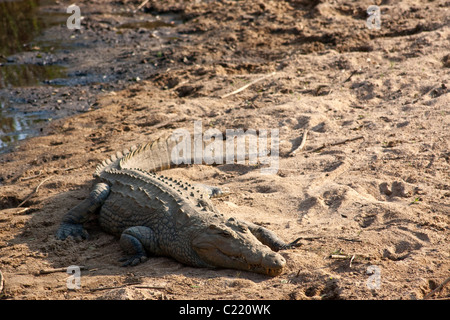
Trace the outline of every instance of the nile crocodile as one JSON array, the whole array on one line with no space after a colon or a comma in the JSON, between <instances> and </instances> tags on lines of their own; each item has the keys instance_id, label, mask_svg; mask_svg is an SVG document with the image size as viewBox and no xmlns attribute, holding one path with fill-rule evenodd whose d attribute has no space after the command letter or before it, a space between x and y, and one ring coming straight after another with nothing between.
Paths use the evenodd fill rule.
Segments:
<instances>
[{"instance_id":1,"label":"nile crocodile","mask_svg":"<svg viewBox=\"0 0 450 320\"><path fill-rule=\"evenodd\" d=\"M85 200L66 213L56 234L57 239L63 240L70 236L80 239L86 239L88 234L82 225L93 215L97 215L102 230L120 237L120 245L127 256L123 260L124 266L137 264L146 260L149 255L169 256L187 265L198 267L214 267L244 270L275 276L281 273L287 261L277 251L298 246L298 239L288 244L279 239L273 232L256 224L231 218L227 219L214 208L207 192L202 188L156 173L156 172L176 166L171 151L174 146L173 141L160 139L152 143L145 144L130 151L125 150L114 155L98 166L94 175L99 181Z\"/></svg>"}]
</instances>

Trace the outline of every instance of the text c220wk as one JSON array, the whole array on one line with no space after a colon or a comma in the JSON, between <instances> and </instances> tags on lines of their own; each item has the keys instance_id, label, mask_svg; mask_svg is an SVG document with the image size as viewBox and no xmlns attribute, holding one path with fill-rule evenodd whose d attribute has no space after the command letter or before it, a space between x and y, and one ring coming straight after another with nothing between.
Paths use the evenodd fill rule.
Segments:
<instances>
[{"instance_id":1,"label":"text c220wk","mask_svg":"<svg viewBox=\"0 0 450 320\"><path fill-rule=\"evenodd\" d=\"M187 304L179 308L179 315L196 315L205 316L208 318L215 313L217 314L222 313L226 315L270 315L270 305L248 304L226 304L221 308L210 306L196 306Z\"/></svg>"},{"instance_id":2,"label":"text c220wk","mask_svg":"<svg viewBox=\"0 0 450 320\"><path fill-rule=\"evenodd\" d=\"M225 305L223 308L223 313L226 314L242 315L257 314L270 314L270 305L253 305L249 304L243 305L245 304L236 305L233 304L229 305Z\"/></svg>"}]
</instances>

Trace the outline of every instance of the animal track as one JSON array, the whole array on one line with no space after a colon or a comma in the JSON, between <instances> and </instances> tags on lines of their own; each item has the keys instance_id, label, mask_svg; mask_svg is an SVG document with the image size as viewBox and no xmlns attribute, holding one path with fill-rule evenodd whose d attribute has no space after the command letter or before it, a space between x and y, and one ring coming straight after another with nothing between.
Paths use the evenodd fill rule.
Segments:
<instances>
[{"instance_id":1,"label":"animal track","mask_svg":"<svg viewBox=\"0 0 450 320\"><path fill-rule=\"evenodd\" d=\"M388 187L388 183L384 182L379 185L379 189L380 193L385 195L391 198L394 197L399 197L406 198L410 196L411 196L412 192L410 191L406 191L405 188L406 187L404 183L396 181L395 181L391 183L391 188Z\"/></svg>"}]
</instances>

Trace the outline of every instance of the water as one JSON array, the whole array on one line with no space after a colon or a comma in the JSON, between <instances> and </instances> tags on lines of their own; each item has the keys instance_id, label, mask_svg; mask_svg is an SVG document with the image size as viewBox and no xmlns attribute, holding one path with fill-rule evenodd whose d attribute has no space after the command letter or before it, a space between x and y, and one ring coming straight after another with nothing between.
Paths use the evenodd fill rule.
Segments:
<instances>
[{"instance_id":1,"label":"water","mask_svg":"<svg viewBox=\"0 0 450 320\"><path fill-rule=\"evenodd\" d=\"M41 33L46 28L63 22L67 19L68 15L64 15L60 13L44 12L39 10L40 6L53 4L57 1L45 0L27 0L19 1L5 0L0 0L0 54L3 58L26 49L26 45L35 37Z\"/></svg>"},{"instance_id":2,"label":"water","mask_svg":"<svg viewBox=\"0 0 450 320\"><path fill-rule=\"evenodd\" d=\"M38 133L38 124L49 120L51 116L48 111L35 111L31 112L23 111L23 108L17 108L21 103L16 101L14 89L42 85L47 81L54 79L66 77L65 68L59 65L46 64L44 61L40 63L17 63L14 54L28 51L32 52L39 58L39 53L34 53L37 49L42 50L31 45L34 38L38 36L47 28L65 22L68 15L52 12L45 12L39 9L42 6L56 3L56 1L42 0L4 1L0 0L0 152L16 142Z\"/></svg>"},{"instance_id":3,"label":"water","mask_svg":"<svg viewBox=\"0 0 450 320\"><path fill-rule=\"evenodd\" d=\"M24 139L31 135L36 134L37 128L37 124L49 121L51 116L48 111L39 111L27 112L19 111L10 106L9 102L0 98L0 151L5 148L16 142Z\"/></svg>"},{"instance_id":4,"label":"water","mask_svg":"<svg viewBox=\"0 0 450 320\"><path fill-rule=\"evenodd\" d=\"M25 87L41 85L43 83L54 79L67 77L64 66L54 65L19 64L10 64L8 65L4 65L0 67L0 89L12 88L13 87Z\"/></svg>"},{"instance_id":5,"label":"water","mask_svg":"<svg viewBox=\"0 0 450 320\"><path fill-rule=\"evenodd\" d=\"M39 6L53 4L57 1L43 0L32 0L14 1L10 0L4 1L0 0L0 89L15 87L25 87L38 85L44 81L65 76L63 66L45 64L45 60L38 64L24 63L16 63L14 58L9 56L17 53L25 51L41 50L41 48L31 45L32 40L42 32L46 28L65 22L67 18L67 15L55 12L47 12L39 10ZM35 53L36 58L40 59L40 53Z\"/></svg>"},{"instance_id":6,"label":"water","mask_svg":"<svg viewBox=\"0 0 450 320\"><path fill-rule=\"evenodd\" d=\"M119 30L114 33L101 33L98 39L91 40L85 35L67 31L65 24L71 14L66 13L66 5L55 0L0 0L0 153L10 151L16 142L38 134L44 123L65 115L69 112L81 112L87 110L90 104L90 97L96 94L97 90L102 90L102 84L126 83L136 71L128 69L122 72L111 72L114 67L107 64L84 68L72 65L78 61L70 58L77 55L77 50L83 51L94 48L97 44L114 46L117 40L110 37L142 29L155 29L173 27L181 22L174 16L164 16L164 21L146 14L139 14L116 12L112 13L124 18L125 22L118 26ZM85 91L81 99L75 100L74 87L77 93ZM58 95L54 95L55 88L65 88ZM64 99L63 92L68 96L73 96L73 99ZM133 37L124 38L128 41ZM95 84L101 84L96 89ZM58 30L64 29L63 34Z\"/></svg>"}]
</instances>

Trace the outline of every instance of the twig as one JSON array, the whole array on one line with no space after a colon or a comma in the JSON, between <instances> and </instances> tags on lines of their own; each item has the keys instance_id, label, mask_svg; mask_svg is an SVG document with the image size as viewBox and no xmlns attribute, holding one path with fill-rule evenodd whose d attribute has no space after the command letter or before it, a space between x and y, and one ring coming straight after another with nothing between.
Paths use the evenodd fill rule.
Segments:
<instances>
[{"instance_id":1,"label":"twig","mask_svg":"<svg viewBox=\"0 0 450 320\"><path fill-rule=\"evenodd\" d=\"M136 285L133 287L143 289L158 289L162 290L164 289L165 291L166 287L162 286L158 286L142 285Z\"/></svg>"},{"instance_id":2,"label":"twig","mask_svg":"<svg viewBox=\"0 0 450 320\"><path fill-rule=\"evenodd\" d=\"M296 153L300 151L305 147L306 143L307 136L308 130L306 129L303 134L302 140L299 146L293 151L288 155L291 156L295 156Z\"/></svg>"},{"instance_id":3,"label":"twig","mask_svg":"<svg viewBox=\"0 0 450 320\"><path fill-rule=\"evenodd\" d=\"M334 143L324 144L321 146L312 150L309 150L306 152L311 153L316 152L321 150L327 147L333 146L340 145L353 141L361 139L364 139L364 136L358 136L356 137L347 139L340 141Z\"/></svg>"},{"instance_id":4,"label":"twig","mask_svg":"<svg viewBox=\"0 0 450 320\"><path fill-rule=\"evenodd\" d=\"M121 288L128 286L129 285L119 285L121 286L116 286L104 287L94 288L90 289L90 293L91 292L106 290L110 290L114 289Z\"/></svg>"},{"instance_id":5,"label":"twig","mask_svg":"<svg viewBox=\"0 0 450 320\"><path fill-rule=\"evenodd\" d=\"M31 193L16 207L18 208L20 207L30 199L33 195L37 193L41 185L53 177L54 176L49 176L40 182L39 184L32 193Z\"/></svg>"},{"instance_id":6,"label":"twig","mask_svg":"<svg viewBox=\"0 0 450 320\"><path fill-rule=\"evenodd\" d=\"M342 82L344 83L349 82L347 81L351 81L350 80L353 76L355 74L359 71L357 70L356 70L352 71L352 72L348 78L344 81Z\"/></svg>"},{"instance_id":7,"label":"twig","mask_svg":"<svg viewBox=\"0 0 450 320\"><path fill-rule=\"evenodd\" d=\"M40 172L36 175L30 176L31 177L20 178L20 181L25 181L33 179L42 175L43 171L41 170L38 171Z\"/></svg>"},{"instance_id":8,"label":"twig","mask_svg":"<svg viewBox=\"0 0 450 320\"><path fill-rule=\"evenodd\" d=\"M230 93L226 94L222 96L221 95L221 99L223 99L235 94L236 94L246 89L252 85L256 83L274 75L275 75L276 72L272 72L272 73L266 75L251 82L236 90Z\"/></svg>"},{"instance_id":9,"label":"twig","mask_svg":"<svg viewBox=\"0 0 450 320\"><path fill-rule=\"evenodd\" d=\"M38 275L49 274L54 273L65 272L63 273L67 272L67 268L63 268L65 267L61 268L47 269L44 269L39 271ZM88 269L84 266L79 266L80 270L85 270Z\"/></svg>"},{"instance_id":10,"label":"twig","mask_svg":"<svg viewBox=\"0 0 450 320\"><path fill-rule=\"evenodd\" d=\"M330 258L335 259L347 259L348 257L347 255L337 254L332 254L330 257Z\"/></svg>"},{"instance_id":11,"label":"twig","mask_svg":"<svg viewBox=\"0 0 450 320\"><path fill-rule=\"evenodd\" d=\"M71 167L62 169L61 170L66 172L81 168L83 167Z\"/></svg>"},{"instance_id":12,"label":"twig","mask_svg":"<svg viewBox=\"0 0 450 320\"><path fill-rule=\"evenodd\" d=\"M355 255L353 255L350 260L349 267L351 268L352 267L352 263L355 257Z\"/></svg>"},{"instance_id":13,"label":"twig","mask_svg":"<svg viewBox=\"0 0 450 320\"><path fill-rule=\"evenodd\" d=\"M363 241L358 239L354 239L342 237L337 237L337 239L350 242L363 242Z\"/></svg>"},{"instance_id":14,"label":"twig","mask_svg":"<svg viewBox=\"0 0 450 320\"><path fill-rule=\"evenodd\" d=\"M104 287L94 288L90 290L92 292L105 290L109 290L127 287L130 286L134 286L135 288L148 289L166 289L166 287L162 286L155 286L142 284L139 282L132 282L134 283L121 284L123 285Z\"/></svg>"},{"instance_id":15,"label":"twig","mask_svg":"<svg viewBox=\"0 0 450 320\"><path fill-rule=\"evenodd\" d=\"M134 14L138 11L150 1L148 0L144 0L133 12Z\"/></svg>"},{"instance_id":16,"label":"twig","mask_svg":"<svg viewBox=\"0 0 450 320\"><path fill-rule=\"evenodd\" d=\"M32 209L28 207L23 207L25 208L14 208L4 209L0 210L0 213L5 214L19 215L26 214L30 211L32 210ZM6 219L5 221L7 221Z\"/></svg>"},{"instance_id":17,"label":"twig","mask_svg":"<svg viewBox=\"0 0 450 320\"><path fill-rule=\"evenodd\" d=\"M437 292L443 289L443 288L446 284L450 282L450 277L446 279L443 283L426 295L423 299L425 300L429 298Z\"/></svg>"}]
</instances>

